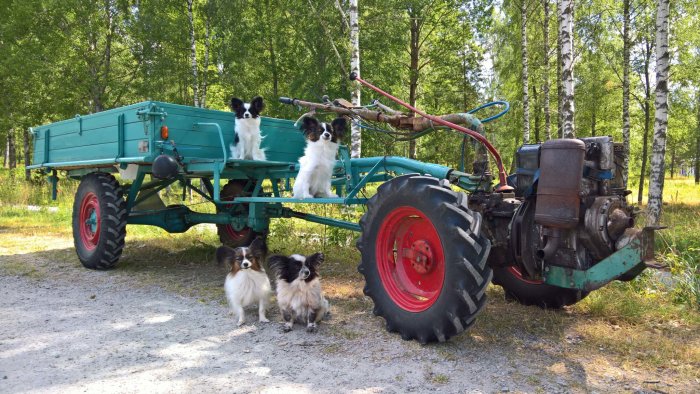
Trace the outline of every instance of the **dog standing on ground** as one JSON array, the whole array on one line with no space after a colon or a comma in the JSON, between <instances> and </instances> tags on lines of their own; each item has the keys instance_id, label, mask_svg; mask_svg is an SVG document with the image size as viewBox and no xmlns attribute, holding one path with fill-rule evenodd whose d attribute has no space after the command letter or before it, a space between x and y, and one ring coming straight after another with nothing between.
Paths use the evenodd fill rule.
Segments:
<instances>
[{"instance_id":1,"label":"dog standing on ground","mask_svg":"<svg viewBox=\"0 0 700 394\"><path fill-rule=\"evenodd\" d=\"M277 301L285 323L284 328L285 332L291 331L295 321L306 324L308 332L316 332L317 323L323 319L329 311L329 303L323 295L318 269L324 258L323 253L317 253L307 257L295 253L288 257L279 255L271 256L267 263L275 270L277 278L276 287Z\"/></svg>"},{"instance_id":2,"label":"dog standing on ground","mask_svg":"<svg viewBox=\"0 0 700 394\"><path fill-rule=\"evenodd\" d=\"M304 117L302 127L306 140L304 155L299 160L300 168L293 187L293 197L299 199L318 197L338 197L331 190L331 181L340 139L344 136L347 121L341 117L334 119L331 124L323 123L312 117Z\"/></svg>"},{"instance_id":3,"label":"dog standing on ground","mask_svg":"<svg viewBox=\"0 0 700 394\"><path fill-rule=\"evenodd\" d=\"M234 249L224 246L219 247L216 252L217 262L228 264L232 269L227 275L224 286L227 299L232 311L238 318L237 325L241 326L245 321L244 307L258 303L259 322L269 322L265 315L271 291L270 281L264 270L263 265L267 251L265 243L261 238L256 238L249 247L241 247Z\"/></svg>"},{"instance_id":4,"label":"dog standing on ground","mask_svg":"<svg viewBox=\"0 0 700 394\"><path fill-rule=\"evenodd\" d=\"M235 97L231 99L230 108L236 115L234 143L231 146L231 154L233 159L266 161L266 157L265 152L260 147L262 139L260 127L261 121L260 115L265 106L262 97L257 96L249 103L245 103L240 99Z\"/></svg>"}]
</instances>

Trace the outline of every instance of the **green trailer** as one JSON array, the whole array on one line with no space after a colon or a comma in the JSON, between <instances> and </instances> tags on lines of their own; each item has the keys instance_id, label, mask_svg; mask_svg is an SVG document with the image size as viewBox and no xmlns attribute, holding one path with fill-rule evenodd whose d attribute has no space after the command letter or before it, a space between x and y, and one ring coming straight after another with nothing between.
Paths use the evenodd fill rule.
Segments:
<instances>
[{"instance_id":1,"label":"green trailer","mask_svg":"<svg viewBox=\"0 0 700 394\"><path fill-rule=\"evenodd\" d=\"M634 229L634 212L625 202L625 192L614 166L621 158L618 147L608 136L524 146L517 152L518 170L506 178L499 156L481 134L473 136L488 149L477 152L473 172L394 156L351 158L346 146L340 147L332 181L338 198L293 199L290 194L306 141L292 120L262 118L261 129L267 161L232 160L229 147L234 141L235 117L233 113L153 101L148 101L33 128L33 162L28 168L47 174L55 196L60 175L80 180L73 207L73 234L77 255L86 268L107 270L116 266L124 246L127 225L154 225L176 234L203 222L216 224L221 242L234 247L248 244L258 235L265 236L272 218L295 218L356 231L362 259L358 268L366 280L364 291L375 303L374 313L385 318L388 330L422 342L443 341L467 329L485 303L485 288L492 282L504 287L507 295L523 303L555 308L576 303L589 292L613 280L630 280L640 273L653 253L653 229ZM345 101L314 103L281 98L281 102L334 112L361 124L369 119L405 129L412 138L435 130L434 124L446 124L450 129L483 132L483 124L473 113L411 117L378 103L363 107L349 107ZM165 206L158 193L176 182L215 205L215 213L194 212L184 205ZM301 211L300 204L366 205L366 213L358 223ZM176 164L174 172L154 175L154 168L163 160ZM487 150L496 158L498 183L488 170ZM578 157L571 166L553 165L563 158ZM364 191L368 184L379 184L374 195L366 197ZM569 180L567 188L562 186L562 179Z\"/></svg>"}]
</instances>

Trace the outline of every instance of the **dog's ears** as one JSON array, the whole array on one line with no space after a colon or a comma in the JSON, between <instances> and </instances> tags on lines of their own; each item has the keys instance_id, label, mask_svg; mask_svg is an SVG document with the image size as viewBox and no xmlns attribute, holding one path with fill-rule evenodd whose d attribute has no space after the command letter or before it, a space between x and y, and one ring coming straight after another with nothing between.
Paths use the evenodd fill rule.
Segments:
<instances>
[{"instance_id":1,"label":"dog's ears","mask_svg":"<svg viewBox=\"0 0 700 394\"><path fill-rule=\"evenodd\" d=\"M308 265L317 267L322 264L325 260L325 258L324 254L319 252L307 257L306 261Z\"/></svg>"},{"instance_id":2,"label":"dog's ears","mask_svg":"<svg viewBox=\"0 0 700 394\"><path fill-rule=\"evenodd\" d=\"M229 268L231 267L235 256L235 250L226 246L220 246L216 251L216 259L219 264L225 264Z\"/></svg>"},{"instance_id":3,"label":"dog's ears","mask_svg":"<svg viewBox=\"0 0 700 394\"><path fill-rule=\"evenodd\" d=\"M267 245L262 237L258 236L253 241L250 245L249 248L254 256L262 262L267 254Z\"/></svg>"},{"instance_id":4,"label":"dog's ears","mask_svg":"<svg viewBox=\"0 0 700 394\"><path fill-rule=\"evenodd\" d=\"M335 133L338 137L338 138L342 138L344 136L347 124L346 118L342 117L338 117L332 121L331 125Z\"/></svg>"},{"instance_id":5,"label":"dog's ears","mask_svg":"<svg viewBox=\"0 0 700 394\"><path fill-rule=\"evenodd\" d=\"M301 126L301 128L304 132L306 134L313 131L319 126L319 122L316 118L310 117L309 118L308 116L303 118L303 122Z\"/></svg>"},{"instance_id":6,"label":"dog's ears","mask_svg":"<svg viewBox=\"0 0 700 394\"><path fill-rule=\"evenodd\" d=\"M265 106L263 99L261 96L257 96L252 99L251 104L251 108L253 108L258 114L262 112Z\"/></svg>"},{"instance_id":7,"label":"dog's ears","mask_svg":"<svg viewBox=\"0 0 700 394\"><path fill-rule=\"evenodd\" d=\"M243 105L244 104L242 100L238 98L234 97L232 99L231 98L230 107L233 112L237 112Z\"/></svg>"},{"instance_id":8,"label":"dog's ears","mask_svg":"<svg viewBox=\"0 0 700 394\"><path fill-rule=\"evenodd\" d=\"M273 272L279 275L283 267L284 267L288 264L289 258L285 256L279 255L273 255L268 259L267 264Z\"/></svg>"}]
</instances>

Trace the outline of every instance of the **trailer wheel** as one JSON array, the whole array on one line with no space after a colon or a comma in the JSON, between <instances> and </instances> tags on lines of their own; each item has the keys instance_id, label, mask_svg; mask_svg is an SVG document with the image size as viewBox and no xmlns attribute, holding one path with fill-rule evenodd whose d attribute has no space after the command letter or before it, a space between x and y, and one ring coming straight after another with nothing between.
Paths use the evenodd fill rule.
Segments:
<instances>
[{"instance_id":1,"label":"trailer wheel","mask_svg":"<svg viewBox=\"0 0 700 394\"><path fill-rule=\"evenodd\" d=\"M264 234L253 231L250 227L245 227L241 230L237 230L231 225L217 224L217 231L221 243L233 248L250 245L257 236L264 236ZM230 201L237 197L251 195L244 189L248 181L242 180L231 180L221 189L220 198L223 201ZM243 203L240 213L247 212L247 205ZM218 213L223 211L217 208Z\"/></svg>"},{"instance_id":2,"label":"trailer wheel","mask_svg":"<svg viewBox=\"0 0 700 394\"><path fill-rule=\"evenodd\" d=\"M589 293L580 290L563 288L546 284L541 277L528 277L525 270L514 263L514 265L504 266L494 268L493 283L503 287L506 299L513 300L525 305L534 305L544 308L558 309L576 303L585 297ZM520 234L527 248L521 252L523 258L535 259L535 252L541 245L539 226L534 222L535 200L528 200L519 208L522 212L522 234Z\"/></svg>"},{"instance_id":3,"label":"trailer wheel","mask_svg":"<svg viewBox=\"0 0 700 394\"><path fill-rule=\"evenodd\" d=\"M87 268L101 270L113 268L117 263L121 255L125 242L127 218L126 205L120 185L112 175L104 173L92 173L83 177L77 190L73 206L72 221L74 243L79 260Z\"/></svg>"},{"instance_id":4,"label":"trailer wheel","mask_svg":"<svg viewBox=\"0 0 700 394\"><path fill-rule=\"evenodd\" d=\"M387 331L400 333L404 340L416 339L421 343L446 340L469 327L485 303L485 291L491 279L492 271L486 263L490 248L490 241L481 234L481 215L467 208L467 197L444 186L434 177L405 175L382 184L375 195L368 201L367 211L360 221L362 232L357 244L362 257L358 270L366 278L364 293L374 301L374 314L385 318Z\"/></svg>"}]
</instances>

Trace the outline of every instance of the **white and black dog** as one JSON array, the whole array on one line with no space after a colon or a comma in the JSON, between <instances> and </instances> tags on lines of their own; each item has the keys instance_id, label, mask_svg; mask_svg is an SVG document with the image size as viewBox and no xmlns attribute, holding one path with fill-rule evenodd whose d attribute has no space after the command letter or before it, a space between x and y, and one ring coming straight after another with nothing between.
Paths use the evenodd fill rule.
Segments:
<instances>
[{"instance_id":1,"label":"white and black dog","mask_svg":"<svg viewBox=\"0 0 700 394\"><path fill-rule=\"evenodd\" d=\"M244 307L258 303L259 322L269 322L265 314L271 291L270 281L263 267L267 250L264 240L258 237L253 241L249 247L241 247L234 249L224 246L219 247L216 252L217 262L228 264L231 268L226 278L224 287L227 298L232 311L238 318L237 325L242 325L245 321Z\"/></svg>"},{"instance_id":2,"label":"white and black dog","mask_svg":"<svg viewBox=\"0 0 700 394\"><path fill-rule=\"evenodd\" d=\"M233 159L252 160L258 160L265 161L266 157L265 152L259 147L262 141L260 128L261 120L260 115L264 108L264 103L262 97L257 96L249 103L245 103L240 99L235 97L231 99L230 108L236 115L234 144L231 145L231 154Z\"/></svg>"},{"instance_id":3,"label":"white and black dog","mask_svg":"<svg viewBox=\"0 0 700 394\"><path fill-rule=\"evenodd\" d=\"M324 258L323 253L316 253L308 257L297 254L292 255L288 257L279 255L271 256L267 263L275 271L277 279L276 284L277 301L285 323L284 328L285 332L291 331L295 321L306 324L308 332L316 332L317 324L329 313L329 303L323 295L318 269Z\"/></svg>"},{"instance_id":4,"label":"white and black dog","mask_svg":"<svg viewBox=\"0 0 700 394\"><path fill-rule=\"evenodd\" d=\"M346 120L341 117L334 119L331 124L323 123L312 117L304 117L302 127L306 140L304 155L299 160L300 168L293 187L293 197L300 199L318 197L338 197L331 190L331 180L340 141L345 133L346 125Z\"/></svg>"}]
</instances>

